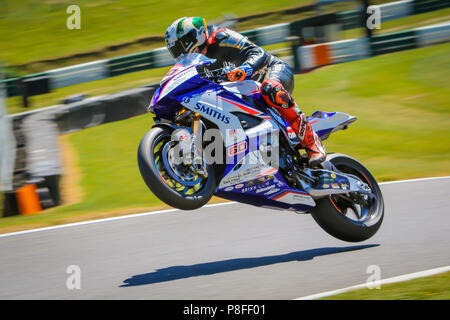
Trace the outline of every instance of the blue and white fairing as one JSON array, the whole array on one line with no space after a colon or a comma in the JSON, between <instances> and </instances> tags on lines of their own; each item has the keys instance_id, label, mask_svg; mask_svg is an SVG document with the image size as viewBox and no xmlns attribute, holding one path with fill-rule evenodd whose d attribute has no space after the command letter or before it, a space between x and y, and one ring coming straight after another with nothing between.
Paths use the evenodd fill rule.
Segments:
<instances>
[{"instance_id":1,"label":"blue and white fairing","mask_svg":"<svg viewBox=\"0 0 450 320\"><path fill-rule=\"evenodd\" d=\"M331 133L335 132L342 129L346 129L349 124L353 123L357 118L341 112L332 112L330 113L321 111L317 111L310 116L312 117L308 117L308 122L311 124L312 130L316 132L319 137L323 140L327 139Z\"/></svg>"},{"instance_id":2,"label":"blue and white fairing","mask_svg":"<svg viewBox=\"0 0 450 320\"><path fill-rule=\"evenodd\" d=\"M155 91L149 110L155 114L157 119L173 120L175 113L184 107L197 113L214 123L218 128L223 138L226 155L226 165L224 173L216 190L216 195L224 198L254 205L284 210L309 211L315 204L313 198L304 190L290 188L279 171L276 163L266 163L262 158L261 151L278 146L279 122L284 123L283 119L275 119L257 108L258 103L263 103L259 90L259 83L250 80L239 82L217 84L201 77L198 73L197 66L214 62L201 54L190 54L179 59L163 80L159 89ZM245 130L238 116L239 112L258 119L257 125ZM254 104L246 101L254 101Z\"/></svg>"},{"instance_id":3,"label":"blue and white fairing","mask_svg":"<svg viewBox=\"0 0 450 320\"><path fill-rule=\"evenodd\" d=\"M189 55L182 55L176 60L175 64L162 80L159 88L155 91L148 110L156 115L156 119L160 120L161 119L173 120L174 115L183 107L180 103L180 101L185 93L191 92L202 87L201 92L208 88L212 90L218 89L219 85L202 78L198 74L196 67L204 64L208 64L216 61L199 54L191 54Z\"/></svg>"}]
</instances>

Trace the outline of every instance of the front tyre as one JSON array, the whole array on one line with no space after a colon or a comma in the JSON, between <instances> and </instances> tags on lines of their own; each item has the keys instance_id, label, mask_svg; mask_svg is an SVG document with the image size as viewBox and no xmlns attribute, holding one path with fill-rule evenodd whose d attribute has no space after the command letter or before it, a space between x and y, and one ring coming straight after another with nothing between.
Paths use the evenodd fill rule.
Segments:
<instances>
[{"instance_id":1,"label":"front tyre","mask_svg":"<svg viewBox=\"0 0 450 320\"><path fill-rule=\"evenodd\" d=\"M369 171L360 163L356 160L343 154L331 154L326 157L340 172L356 176L370 187L372 194L363 204L353 201L355 199L348 195L333 195L316 200L316 206L311 213L316 222L329 234L341 240L351 242L357 242L367 240L375 234L381 225L384 215L384 203L381 191L375 179Z\"/></svg>"},{"instance_id":2,"label":"front tyre","mask_svg":"<svg viewBox=\"0 0 450 320\"><path fill-rule=\"evenodd\" d=\"M206 204L212 196L215 188L215 178L213 166L208 166L207 170L208 174L207 178L197 176L189 167L182 164L176 164L172 161L173 145L171 138L172 131L168 128L160 127L154 127L145 134L141 141L138 150L138 163L141 175L143 179L151 191L161 200L167 204L176 208L184 210L191 210L199 208Z\"/></svg>"}]
</instances>

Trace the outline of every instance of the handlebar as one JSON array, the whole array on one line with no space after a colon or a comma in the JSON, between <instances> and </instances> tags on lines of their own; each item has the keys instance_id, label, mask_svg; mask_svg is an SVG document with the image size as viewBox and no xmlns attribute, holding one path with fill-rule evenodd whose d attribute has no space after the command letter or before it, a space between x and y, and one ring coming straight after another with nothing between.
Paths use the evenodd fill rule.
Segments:
<instances>
[{"instance_id":1,"label":"handlebar","mask_svg":"<svg viewBox=\"0 0 450 320\"><path fill-rule=\"evenodd\" d=\"M228 78L225 72L224 73L224 68L222 68L211 70L209 69L205 66L199 66L198 65L197 70L200 76L210 81L218 83L228 81Z\"/></svg>"}]
</instances>

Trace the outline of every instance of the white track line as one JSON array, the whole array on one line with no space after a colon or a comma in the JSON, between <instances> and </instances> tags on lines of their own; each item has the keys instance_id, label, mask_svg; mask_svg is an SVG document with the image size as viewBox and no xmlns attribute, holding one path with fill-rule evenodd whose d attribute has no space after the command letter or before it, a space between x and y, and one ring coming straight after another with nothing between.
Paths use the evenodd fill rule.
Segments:
<instances>
[{"instance_id":1,"label":"white track line","mask_svg":"<svg viewBox=\"0 0 450 320\"><path fill-rule=\"evenodd\" d=\"M434 180L447 179L449 179L450 177L450 176L444 176L442 177L436 177L422 178L414 179L402 180L386 182L379 183L379 185L385 185L401 183L410 182L417 182Z\"/></svg>"},{"instance_id":2,"label":"white track line","mask_svg":"<svg viewBox=\"0 0 450 320\"><path fill-rule=\"evenodd\" d=\"M72 227L105 222L127 219L144 216L175 212L182 210L176 209L166 209L168 210L163 210L140 213L120 216L109 218L99 219L81 222L66 224L27 230L15 232L10 233L0 234L0 238L4 238L12 236L20 235L38 232ZM390 182L384 182L378 184L380 185L385 185L399 183L404 183L424 181L443 179L449 179L450 176L445 176L443 177L436 177L415 179L394 181ZM237 202L233 202L228 202L213 204L209 204L202 207L202 209L211 207L228 205L237 204Z\"/></svg>"},{"instance_id":3,"label":"white track line","mask_svg":"<svg viewBox=\"0 0 450 320\"><path fill-rule=\"evenodd\" d=\"M450 271L450 266L444 266L446 267L441 267L414 273L403 275L385 279L380 281L376 283L369 283L372 284L377 284L382 285L400 282L406 281L419 278L424 277L430 276ZM359 289L367 289L369 284L365 283L366 284L362 284L344 288L320 293L306 296L297 298L292 300L313 300L331 296L351 291ZM376 290L375 288L371 290Z\"/></svg>"},{"instance_id":4,"label":"white track line","mask_svg":"<svg viewBox=\"0 0 450 320\"><path fill-rule=\"evenodd\" d=\"M105 222L113 221L145 216L182 211L182 210L173 208L175 209L170 209L140 213L133 214L114 217L101 219L92 220L81 222L72 223L40 228L21 231L15 232L10 233L0 234L0 238L37 232L52 230L72 227ZM238 202L223 202L225 203L209 204L202 207L203 208L208 208L218 206L228 205L232 204L236 204Z\"/></svg>"}]
</instances>

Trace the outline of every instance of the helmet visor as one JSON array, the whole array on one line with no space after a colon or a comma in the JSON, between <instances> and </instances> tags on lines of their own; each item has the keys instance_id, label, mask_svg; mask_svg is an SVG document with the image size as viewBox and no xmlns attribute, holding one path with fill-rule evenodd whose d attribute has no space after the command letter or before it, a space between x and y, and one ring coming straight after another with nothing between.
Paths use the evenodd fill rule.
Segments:
<instances>
[{"instance_id":1,"label":"helmet visor","mask_svg":"<svg viewBox=\"0 0 450 320\"><path fill-rule=\"evenodd\" d=\"M168 47L168 50L174 59L175 59L182 54L184 54L184 48L178 39L171 47Z\"/></svg>"},{"instance_id":2,"label":"helmet visor","mask_svg":"<svg viewBox=\"0 0 450 320\"><path fill-rule=\"evenodd\" d=\"M187 33L177 40L175 42L171 47L168 47L169 52L171 53L172 57L176 59L179 55L188 53L188 52L192 51L192 49L197 42L196 34L195 30L192 30Z\"/></svg>"}]
</instances>

